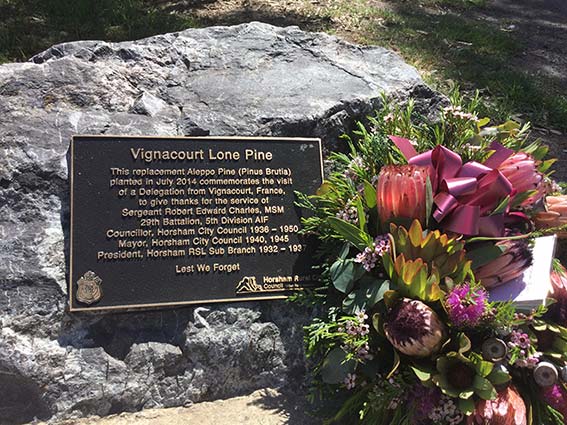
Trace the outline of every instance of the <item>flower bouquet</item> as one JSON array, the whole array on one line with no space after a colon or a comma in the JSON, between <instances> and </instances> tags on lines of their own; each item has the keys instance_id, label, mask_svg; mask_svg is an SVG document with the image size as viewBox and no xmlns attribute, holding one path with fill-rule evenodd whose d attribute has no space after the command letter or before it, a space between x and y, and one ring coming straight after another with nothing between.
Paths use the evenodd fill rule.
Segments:
<instances>
[{"instance_id":1,"label":"flower bouquet","mask_svg":"<svg viewBox=\"0 0 567 425\"><path fill-rule=\"evenodd\" d=\"M412 102L402 109L384 100L384 108L371 118L371 131L360 124L356 143L349 139L350 153L335 153L330 155L328 177L314 196L298 195L298 204L313 213L303 221L304 231L320 238L322 287L297 296L299 300L317 305L320 313L306 329L306 350L314 368L313 400L317 399L328 422L374 424L567 424L567 271L555 260L548 259L547 276L536 276L535 285L549 285L553 293L532 309L522 310L511 291L508 300L493 300L490 293L502 285L521 278L532 262L533 239L564 231L567 198L563 198L561 186L548 176L553 160L545 159L547 148L537 141L528 141L529 127L510 122L490 127L488 118L478 119L479 97L466 104L457 93L434 123L415 115Z\"/></svg>"}]
</instances>

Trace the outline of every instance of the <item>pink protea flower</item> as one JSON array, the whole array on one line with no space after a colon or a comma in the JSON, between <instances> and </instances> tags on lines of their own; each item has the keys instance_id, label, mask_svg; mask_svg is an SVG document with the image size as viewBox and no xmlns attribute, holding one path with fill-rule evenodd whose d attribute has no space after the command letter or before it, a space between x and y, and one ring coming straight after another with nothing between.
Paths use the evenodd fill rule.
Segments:
<instances>
[{"instance_id":1,"label":"pink protea flower","mask_svg":"<svg viewBox=\"0 0 567 425\"><path fill-rule=\"evenodd\" d=\"M522 152L518 152L507 159L497 168L510 182L518 194L535 189L537 192L522 202L521 206L527 206L532 205L542 198L545 193L544 177L537 169L536 161L529 155Z\"/></svg>"},{"instance_id":2,"label":"pink protea flower","mask_svg":"<svg viewBox=\"0 0 567 425\"><path fill-rule=\"evenodd\" d=\"M389 165L382 168L378 176L377 191L377 204L380 220L384 224L391 220L396 218L417 219L424 225L425 224L426 204L426 183L429 172L428 167L412 165Z\"/></svg>"},{"instance_id":3,"label":"pink protea flower","mask_svg":"<svg viewBox=\"0 0 567 425\"><path fill-rule=\"evenodd\" d=\"M539 211L534 217L535 226L539 229L544 229L554 227L558 227L567 224L567 195L559 195L557 196L547 196L545 199L546 211ZM567 232L563 231L558 233L559 237L563 238L567 237Z\"/></svg>"},{"instance_id":4,"label":"pink protea flower","mask_svg":"<svg viewBox=\"0 0 567 425\"><path fill-rule=\"evenodd\" d=\"M567 269L560 263L557 261L553 263L553 268L550 275L552 286L553 295L558 297L567 299Z\"/></svg>"},{"instance_id":5,"label":"pink protea flower","mask_svg":"<svg viewBox=\"0 0 567 425\"><path fill-rule=\"evenodd\" d=\"M418 300L404 298L388 312L384 326L384 332L386 337L395 348L402 353L409 356L422 357L427 357L437 352L446 338L446 330L445 326L438 316L429 306Z\"/></svg>"},{"instance_id":6,"label":"pink protea flower","mask_svg":"<svg viewBox=\"0 0 567 425\"><path fill-rule=\"evenodd\" d=\"M451 322L458 327L476 326L486 312L487 300L488 297L486 291L482 288L472 288L470 284L464 283L453 288L447 297L446 301L447 311Z\"/></svg>"},{"instance_id":7,"label":"pink protea flower","mask_svg":"<svg viewBox=\"0 0 567 425\"><path fill-rule=\"evenodd\" d=\"M514 387L510 386L499 392L496 399L492 400L481 400L476 404L474 412L467 418L467 425L483 425L487 424L494 425L527 425L526 406L521 396Z\"/></svg>"},{"instance_id":8,"label":"pink protea flower","mask_svg":"<svg viewBox=\"0 0 567 425\"><path fill-rule=\"evenodd\" d=\"M552 292L551 297L557 301L549 306L546 316L557 323L563 326L567 326L567 271L564 266L557 262L555 262L550 275L552 286Z\"/></svg>"},{"instance_id":9,"label":"pink protea flower","mask_svg":"<svg viewBox=\"0 0 567 425\"><path fill-rule=\"evenodd\" d=\"M476 280L480 282L485 288L492 289L520 276L532 263L533 257L527 241L523 240L502 240L495 244L504 248L502 254L493 260L473 270Z\"/></svg>"},{"instance_id":10,"label":"pink protea flower","mask_svg":"<svg viewBox=\"0 0 567 425\"><path fill-rule=\"evenodd\" d=\"M565 388L562 384L554 384L554 385L547 387L540 388L542 392L542 397L545 402L554 409L561 413L567 419L567 392Z\"/></svg>"}]
</instances>

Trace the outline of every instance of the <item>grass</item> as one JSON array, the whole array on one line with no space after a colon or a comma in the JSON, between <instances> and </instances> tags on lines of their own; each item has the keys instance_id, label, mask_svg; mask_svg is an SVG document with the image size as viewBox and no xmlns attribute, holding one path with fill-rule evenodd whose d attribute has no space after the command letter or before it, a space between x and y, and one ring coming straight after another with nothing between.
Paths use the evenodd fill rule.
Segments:
<instances>
[{"instance_id":1,"label":"grass","mask_svg":"<svg viewBox=\"0 0 567 425\"><path fill-rule=\"evenodd\" d=\"M0 0L0 62L15 61L23 61L54 44L66 41L85 39L101 39L109 41L120 41L141 38L160 33L176 31L197 25L190 16L170 14L160 9L150 0Z\"/></svg>"},{"instance_id":2,"label":"grass","mask_svg":"<svg viewBox=\"0 0 567 425\"><path fill-rule=\"evenodd\" d=\"M492 25L451 13L439 15L428 13L408 6L396 8L396 17L386 27L386 31L375 31L368 28L370 42L381 44L386 44L397 49L410 61L427 70L436 72L429 77L430 83L446 92L452 81L467 90L478 89L491 100L487 113L498 119L506 119L508 116L521 113L533 122L567 130L567 96L557 95L559 82L553 78L535 77L520 69L515 65L513 59L521 54L523 50L522 41L512 34L504 32Z\"/></svg>"},{"instance_id":3,"label":"grass","mask_svg":"<svg viewBox=\"0 0 567 425\"><path fill-rule=\"evenodd\" d=\"M485 113L497 120L504 120L512 116L520 117L541 125L567 131L567 96L561 93L561 81L550 77L532 75L514 65L514 59L522 54L525 47L521 38L490 23L474 19L468 12L472 9L486 7L488 0L391 0L380 3L365 0L343 1L326 1L331 7L312 7L310 11L329 21L326 31L338 33L360 43L382 45L397 51L410 63L417 67L426 81L441 92L449 93L456 85L468 93L478 89L487 101Z\"/></svg>"},{"instance_id":4,"label":"grass","mask_svg":"<svg viewBox=\"0 0 567 425\"><path fill-rule=\"evenodd\" d=\"M34 54L58 42L81 39L101 39L113 41L141 38L155 34L212 24L230 24L257 19L281 25L296 24L308 30L322 30L339 35L360 43L384 45L397 51L410 63L418 68L428 83L443 92L448 92L457 84L467 93L478 89L488 101L487 114L501 121L512 115L520 115L540 125L567 131L567 97L560 92L560 80L542 76L535 77L513 64L525 48L522 38L501 29L491 22L477 20L471 12L488 6L490 0L321 0L253 0L202 1L158 0L0 0L0 61L25 60Z\"/></svg>"}]
</instances>

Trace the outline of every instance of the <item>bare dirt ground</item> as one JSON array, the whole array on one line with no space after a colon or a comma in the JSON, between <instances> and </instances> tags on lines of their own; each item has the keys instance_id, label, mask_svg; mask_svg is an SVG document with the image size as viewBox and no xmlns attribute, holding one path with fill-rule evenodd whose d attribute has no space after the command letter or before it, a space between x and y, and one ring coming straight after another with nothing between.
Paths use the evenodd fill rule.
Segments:
<instances>
[{"instance_id":1,"label":"bare dirt ground","mask_svg":"<svg viewBox=\"0 0 567 425\"><path fill-rule=\"evenodd\" d=\"M284 395L280 392L272 389L263 389L246 396L211 402L202 402L189 407L185 407L162 409L150 409L135 413L124 413L103 418L96 417L65 421L56 425L198 425L281 425L285 424L294 425L314 425L318 422L306 414L306 407L303 398L288 394Z\"/></svg>"}]
</instances>

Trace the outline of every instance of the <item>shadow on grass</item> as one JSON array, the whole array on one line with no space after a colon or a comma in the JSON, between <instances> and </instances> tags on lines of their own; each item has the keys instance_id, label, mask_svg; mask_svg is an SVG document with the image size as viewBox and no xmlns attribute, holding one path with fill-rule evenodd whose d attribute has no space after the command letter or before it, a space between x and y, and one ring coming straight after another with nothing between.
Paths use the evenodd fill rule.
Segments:
<instances>
[{"instance_id":1,"label":"shadow on grass","mask_svg":"<svg viewBox=\"0 0 567 425\"><path fill-rule=\"evenodd\" d=\"M0 15L2 19L0 23L0 61L23 61L54 44L66 41L85 39L101 39L109 41L120 41L141 38L160 33L177 31L190 27L197 26L197 22L189 16L172 14L159 8L157 3L150 0L0 0Z\"/></svg>"},{"instance_id":2,"label":"shadow on grass","mask_svg":"<svg viewBox=\"0 0 567 425\"><path fill-rule=\"evenodd\" d=\"M433 80L442 87L448 81L457 82L464 90L479 89L493 101L492 108L487 112L493 117L500 120L520 111L533 121L567 130L567 97L560 94L560 87L567 87L567 80L549 76L540 76L536 77L529 72L529 67L522 67L517 60L525 50L524 40L510 33L502 31L497 25L476 19L472 16L450 10L419 8L400 1L389 2L392 12L385 28L369 28L369 37L372 42L387 44L398 49L405 57L426 67L435 68L439 74Z\"/></svg>"},{"instance_id":3,"label":"shadow on grass","mask_svg":"<svg viewBox=\"0 0 567 425\"><path fill-rule=\"evenodd\" d=\"M0 22L0 63L10 61L24 61L54 44L76 40L98 39L108 41L120 41L138 39L161 33L173 32L192 27L200 27L212 25L230 25L253 21L259 21L281 26L298 25L313 32L328 29L330 21L316 16L308 16L289 10L284 13L268 4L255 4L248 2L221 7L221 12L212 17L206 16L197 19L194 12L213 4L223 4L212 0L186 1L152 0L0 0L0 14L3 18Z\"/></svg>"},{"instance_id":4,"label":"shadow on grass","mask_svg":"<svg viewBox=\"0 0 567 425\"><path fill-rule=\"evenodd\" d=\"M234 25L253 21L257 21L283 27L288 26L298 26L307 31L322 31L331 29L331 20L326 16L322 16L315 14L306 14L292 8L287 8L282 5L278 6L277 3L262 1L257 2L247 1L234 2L229 6L223 7L222 2L218 2L208 0L190 2L183 1L179 3L171 2L163 8L164 10L183 15L189 14L199 9L203 11L206 4L217 4L217 9L214 13L202 15L199 19L199 23L204 26L217 25Z\"/></svg>"}]
</instances>

